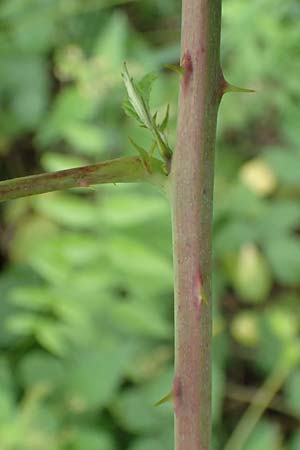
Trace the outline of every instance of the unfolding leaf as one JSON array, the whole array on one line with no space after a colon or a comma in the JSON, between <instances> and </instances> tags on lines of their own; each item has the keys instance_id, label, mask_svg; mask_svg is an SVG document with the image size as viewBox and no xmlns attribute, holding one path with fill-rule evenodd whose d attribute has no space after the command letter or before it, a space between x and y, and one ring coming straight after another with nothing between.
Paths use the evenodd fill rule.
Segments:
<instances>
[{"instance_id":1,"label":"unfolding leaf","mask_svg":"<svg viewBox=\"0 0 300 450\"><path fill-rule=\"evenodd\" d=\"M149 73L144 76L137 84L137 88L139 91L147 106L150 107L149 100L150 102L150 95L153 85L153 84L157 78L157 75L153 73Z\"/></svg>"}]
</instances>

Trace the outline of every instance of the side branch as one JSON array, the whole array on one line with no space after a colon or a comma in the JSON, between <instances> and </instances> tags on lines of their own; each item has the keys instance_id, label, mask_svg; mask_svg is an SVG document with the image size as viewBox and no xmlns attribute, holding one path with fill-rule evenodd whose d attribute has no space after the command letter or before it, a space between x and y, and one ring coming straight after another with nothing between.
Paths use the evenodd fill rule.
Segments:
<instances>
[{"instance_id":1,"label":"side branch","mask_svg":"<svg viewBox=\"0 0 300 450\"><path fill-rule=\"evenodd\" d=\"M24 197L39 194L71 188L87 187L91 185L113 183L126 183L144 181L159 185L163 184L162 180L165 176L163 170L163 162L152 157L146 168L144 161L139 157L124 157L116 159L110 160L91 165L49 173L42 174L0 181L0 202Z\"/></svg>"}]
</instances>

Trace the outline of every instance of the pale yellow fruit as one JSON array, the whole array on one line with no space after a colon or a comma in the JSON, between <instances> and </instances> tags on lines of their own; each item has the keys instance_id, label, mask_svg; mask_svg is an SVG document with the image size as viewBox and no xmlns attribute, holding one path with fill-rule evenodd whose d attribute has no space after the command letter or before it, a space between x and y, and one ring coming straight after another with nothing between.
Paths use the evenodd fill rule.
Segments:
<instances>
[{"instance_id":1,"label":"pale yellow fruit","mask_svg":"<svg viewBox=\"0 0 300 450\"><path fill-rule=\"evenodd\" d=\"M261 159L257 158L248 162L241 168L240 173L240 178L243 184L260 196L266 196L271 194L276 189L277 185L277 179L275 175L272 171L270 167Z\"/></svg>"}]
</instances>

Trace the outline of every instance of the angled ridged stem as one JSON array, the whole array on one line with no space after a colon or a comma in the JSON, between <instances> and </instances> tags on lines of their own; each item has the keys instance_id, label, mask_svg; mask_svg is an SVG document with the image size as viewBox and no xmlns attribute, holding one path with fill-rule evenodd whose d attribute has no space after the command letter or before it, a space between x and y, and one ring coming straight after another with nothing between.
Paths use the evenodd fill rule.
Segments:
<instances>
[{"instance_id":1,"label":"angled ridged stem","mask_svg":"<svg viewBox=\"0 0 300 450\"><path fill-rule=\"evenodd\" d=\"M176 150L173 157L170 178L171 186L174 256L175 288L175 373L173 395L175 415L175 450L210 450L211 446L211 337L212 333L211 304L211 273L212 267L211 256L212 212L214 169L214 153L218 107L222 94L222 76L219 59L221 10L221 0L182 0L182 39L181 62L184 73L181 79L181 86Z\"/></svg>"},{"instance_id":2,"label":"angled ridged stem","mask_svg":"<svg viewBox=\"0 0 300 450\"><path fill-rule=\"evenodd\" d=\"M139 157L124 157L86 166L54 172L0 181L0 202L33 195L72 188L77 188L88 187L92 185L112 183L125 183L145 181L149 182L163 188L164 182L167 177L164 175L163 168L164 163L154 158L150 159L146 170L144 161Z\"/></svg>"}]
</instances>

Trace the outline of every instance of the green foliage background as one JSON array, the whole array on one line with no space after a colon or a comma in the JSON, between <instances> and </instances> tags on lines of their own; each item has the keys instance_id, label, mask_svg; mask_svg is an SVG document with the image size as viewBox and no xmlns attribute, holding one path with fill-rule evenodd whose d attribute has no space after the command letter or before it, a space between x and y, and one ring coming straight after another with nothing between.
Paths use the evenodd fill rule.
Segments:
<instances>
[{"instance_id":1,"label":"green foliage background","mask_svg":"<svg viewBox=\"0 0 300 450\"><path fill-rule=\"evenodd\" d=\"M155 409L152 404L169 391L172 378L173 350L173 307L170 217L167 202L159 193L143 186L111 186L52 194L15 201L1 206L0 347L0 450L172 450L172 409L168 404ZM224 0L222 55L225 74L230 83L257 89L257 95L234 94L226 96L220 109L216 169L214 235L214 323L213 396L214 450L222 449L256 390L293 354L293 362L277 396L241 450L297 450L300 446L300 368L298 360L300 308L300 200L299 141L300 5L298 0ZM0 7L0 175L2 179L47 170L66 168L134 152L128 141L129 135L143 147L149 144L147 134L126 117L120 107L125 94L120 75L124 59L137 79L150 71L159 72L151 103L163 115L167 102L170 106L169 140L174 147L178 88L178 75L165 69L163 64L177 64L179 59L180 5L179 0L2 0Z\"/></svg>"}]
</instances>

